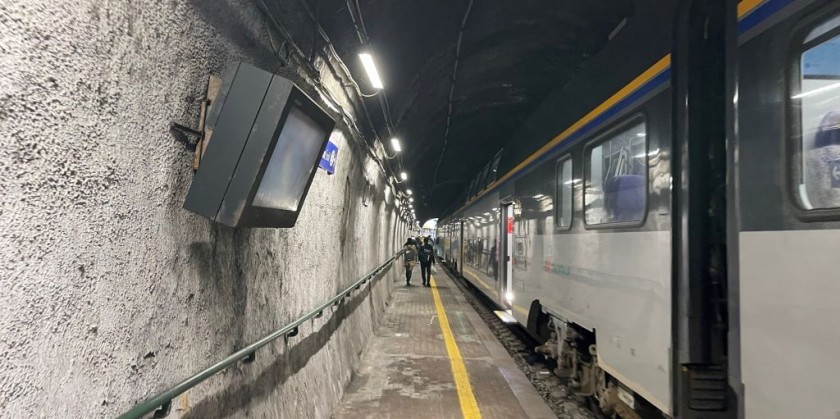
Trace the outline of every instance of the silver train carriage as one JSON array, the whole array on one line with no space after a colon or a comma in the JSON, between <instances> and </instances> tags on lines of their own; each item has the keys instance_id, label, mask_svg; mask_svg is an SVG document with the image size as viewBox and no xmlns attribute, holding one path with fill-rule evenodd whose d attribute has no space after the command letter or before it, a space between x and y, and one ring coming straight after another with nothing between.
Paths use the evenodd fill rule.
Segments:
<instances>
[{"instance_id":1,"label":"silver train carriage","mask_svg":"<svg viewBox=\"0 0 840 419\"><path fill-rule=\"evenodd\" d=\"M441 256L448 267L507 311L545 345L536 348L558 361L557 373L566 377L578 395L591 397L603 412L620 417L739 417L771 419L840 417L840 281L836 256L840 253L840 66L840 1L743 0L719 17L721 33L732 34L720 69L727 77L703 78L703 63L716 62L691 42L710 42L707 35L692 37L692 30L714 20L717 12L656 2L638 5L636 15L572 82L550 94L525 125L471 183L464 206L439 220ZM697 148L689 108L672 106L717 88L725 94L708 100L726 111L717 115L729 128L698 133L719 139L717 148ZM706 194L713 206L692 208L697 199L694 189ZM693 260L706 260L705 270L681 269ZM708 179L691 167L708 167ZM715 119L715 112L707 109L699 115ZM699 220L701 229L692 230L692 219Z\"/></svg>"}]
</instances>

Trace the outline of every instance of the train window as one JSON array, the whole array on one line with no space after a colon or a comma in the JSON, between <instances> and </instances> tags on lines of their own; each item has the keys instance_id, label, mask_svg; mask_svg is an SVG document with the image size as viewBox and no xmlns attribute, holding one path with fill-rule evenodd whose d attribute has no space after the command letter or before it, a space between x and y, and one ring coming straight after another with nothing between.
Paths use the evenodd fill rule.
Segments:
<instances>
[{"instance_id":1,"label":"train window","mask_svg":"<svg viewBox=\"0 0 840 419\"><path fill-rule=\"evenodd\" d=\"M798 91L794 91L791 97L793 105L799 109L799 136L797 140L800 151L801 164L797 180L799 203L806 210L840 208L840 15L814 28L804 39L798 65Z\"/></svg>"},{"instance_id":2,"label":"train window","mask_svg":"<svg viewBox=\"0 0 840 419\"><path fill-rule=\"evenodd\" d=\"M648 161L646 125L644 120L637 120L623 128L608 134L602 139L587 148L586 156L584 203L586 225L592 225L619 223L635 223L643 220L647 202L647 185Z\"/></svg>"},{"instance_id":3,"label":"train window","mask_svg":"<svg viewBox=\"0 0 840 419\"><path fill-rule=\"evenodd\" d=\"M571 156L567 156L558 161L556 168L556 174L555 211L555 228L563 230L567 230L571 228L572 209L572 203L574 180L572 177L572 161Z\"/></svg>"}]
</instances>

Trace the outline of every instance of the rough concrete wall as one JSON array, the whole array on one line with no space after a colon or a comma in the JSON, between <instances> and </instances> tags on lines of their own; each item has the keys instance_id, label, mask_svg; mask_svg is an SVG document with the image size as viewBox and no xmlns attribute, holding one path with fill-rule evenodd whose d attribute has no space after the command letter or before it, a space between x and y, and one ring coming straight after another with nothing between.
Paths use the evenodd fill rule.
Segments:
<instances>
[{"instance_id":1,"label":"rough concrete wall","mask_svg":"<svg viewBox=\"0 0 840 419\"><path fill-rule=\"evenodd\" d=\"M193 124L207 74L220 74L227 64L240 60L302 80L301 70L281 66L273 51L278 39L252 1L102 0L4 0L0 5L0 305L0 417L112 417L293 319L339 291L392 254L407 229L396 215L379 166L369 158L364 145L339 129L332 138L340 148L337 174L330 176L319 169L296 227L290 230L221 228L180 208L191 180L191 154L167 132L170 120ZM286 343L281 340L258 352L255 363L233 367L176 400L172 412L185 417L327 417L340 397L363 348L371 334L399 272L396 268L370 291L356 296L338 309L302 327L300 335ZM338 81L326 76L321 81L343 105ZM361 203L365 181L373 182L375 194L368 207Z\"/></svg>"}]
</instances>

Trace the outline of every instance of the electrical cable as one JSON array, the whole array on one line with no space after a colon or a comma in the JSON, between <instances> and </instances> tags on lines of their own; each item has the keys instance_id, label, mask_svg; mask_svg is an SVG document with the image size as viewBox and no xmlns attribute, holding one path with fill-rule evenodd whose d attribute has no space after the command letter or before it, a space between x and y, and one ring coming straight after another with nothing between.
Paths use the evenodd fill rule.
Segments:
<instances>
[{"instance_id":1,"label":"electrical cable","mask_svg":"<svg viewBox=\"0 0 840 419\"><path fill-rule=\"evenodd\" d=\"M458 38L456 45L455 58L453 66L453 70L451 78L452 82L450 90L447 116L442 149L435 170L433 181L436 185L439 169L445 155L451 123L455 87L457 78L458 64L463 36L467 21L473 5L473 0L470 0L461 23L459 31Z\"/></svg>"}]
</instances>

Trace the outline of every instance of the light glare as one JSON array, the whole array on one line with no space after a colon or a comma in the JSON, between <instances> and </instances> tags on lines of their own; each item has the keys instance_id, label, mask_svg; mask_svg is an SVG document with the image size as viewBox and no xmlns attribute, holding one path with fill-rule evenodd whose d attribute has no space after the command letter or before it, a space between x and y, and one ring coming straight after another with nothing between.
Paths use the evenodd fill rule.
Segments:
<instances>
[{"instance_id":1,"label":"light glare","mask_svg":"<svg viewBox=\"0 0 840 419\"><path fill-rule=\"evenodd\" d=\"M407 180L408 176L406 172L401 172L400 176L403 181Z\"/></svg>"},{"instance_id":2,"label":"light glare","mask_svg":"<svg viewBox=\"0 0 840 419\"><path fill-rule=\"evenodd\" d=\"M807 92L801 93L792 97L792 99L798 99L819 94L828 91L840 88L840 83L834 83L829 85L818 88Z\"/></svg>"}]
</instances>

